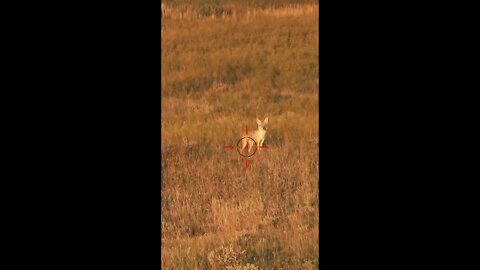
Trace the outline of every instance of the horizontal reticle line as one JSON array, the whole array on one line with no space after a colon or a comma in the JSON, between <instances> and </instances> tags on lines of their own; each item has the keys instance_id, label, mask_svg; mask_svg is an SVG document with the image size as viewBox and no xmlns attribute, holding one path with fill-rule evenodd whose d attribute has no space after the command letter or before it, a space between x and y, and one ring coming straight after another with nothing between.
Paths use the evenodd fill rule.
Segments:
<instances>
[{"instance_id":1,"label":"horizontal reticle line","mask_svg":"<svg viewBox=\"0 0 480 270\"><path fill-rule=\"evenodd\" d=\"M234 148L234 146L228 145L226 146L223 147L225 148Z\"/></svg>"}]
</instances>

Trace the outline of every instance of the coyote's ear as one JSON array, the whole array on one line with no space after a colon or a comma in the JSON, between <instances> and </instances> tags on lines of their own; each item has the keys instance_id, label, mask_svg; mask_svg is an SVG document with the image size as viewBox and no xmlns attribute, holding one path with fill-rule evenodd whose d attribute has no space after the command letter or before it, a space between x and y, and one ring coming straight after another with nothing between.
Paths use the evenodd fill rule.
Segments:
<instances>
[{"instance_id":1,"label":"coyote's ear","mask_svg":"<svg viewBox=\"0 0 480 270\"><path fill-rule=\"evenodd\" d=\"M265 124L269 123L268 122L268 117L266 117L264 121Z\"/></svg>"},{"instance_id":2,"label":"coyote's ear","mask_svg":"<svg viewBox=\"0 0 480 270\"><path fill-rule=\"evenodd\" d=\"M257 121L256 119L258 125L261 125L262 123L257 117Z\"/></svg>"}]
</instances>

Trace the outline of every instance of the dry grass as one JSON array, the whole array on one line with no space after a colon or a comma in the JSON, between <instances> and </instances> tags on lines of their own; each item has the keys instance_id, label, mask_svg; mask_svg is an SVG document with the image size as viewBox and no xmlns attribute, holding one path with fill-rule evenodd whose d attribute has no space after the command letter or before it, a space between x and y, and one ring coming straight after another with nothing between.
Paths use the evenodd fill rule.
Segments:
<instances>
[{"instance_id":1,"label":"dry grass","mask_svg":"<svg viewBox=\"0 0 480 270\"><path fill-rule=\"evenodd\" d=\"M185 19L189 20L210 19L216 19L220 18L225 19L236 19L240 18L245 19L249 19L256 16L273 16L279 18L279 17L294 16L302 16L312 14L318 10L318 6L315 4L305 4L301 5L295 4L291 4L279 7L270 6L266 8L248 7L244 7L240 8L237 6L233 8L229 7L224 7L217 5L198 6L186 5L181 5L173 6L165 4L162 4L162 18L169 19Z\"/></svg>"},{"instance_id":2,"label":"dry grass","mask_svg":"<svg viewBox=\"0 0 480 270\"><path fill-rule=\"evenodd\" d=\"M247 20L231 18L197 19L164 18L162 24L162 80L162 269L318 269L318 89L316 84L318 77L318 11L308 6L297 6L298 10L279 9L275 11L267 8L257 12ZM269 116L269 127L265 143L270 148L257 152L245 171L245 161L233 149L224 149L223 145L234 145L247 124L250 130L256 127L255 118L263 118Z\"/></svg>"}]
</instances>

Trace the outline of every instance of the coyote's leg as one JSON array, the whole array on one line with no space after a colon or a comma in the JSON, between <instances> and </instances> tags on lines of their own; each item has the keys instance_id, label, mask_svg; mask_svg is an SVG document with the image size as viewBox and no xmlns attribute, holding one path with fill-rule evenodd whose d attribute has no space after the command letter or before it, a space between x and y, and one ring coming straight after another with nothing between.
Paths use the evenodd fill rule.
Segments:
<instances>
[{"instance_id":1,"label":"coyote's leg","mask_svg":"<svg viewBox=\"0 0 480 270\"><path fill-rule=\"evenodd\" d=\"M241 145L241 149L240 151L242 154L247 145L247 139L246 138L242 140Z\"/></svg>"},{"instance_id":2,"label":"coyote's leg","mask_svg":"<svg viewBox=\"0 0 480 270\"><path fill-rule=\"evenodd\" d=\"M264 139L260 140L258 146L258 150L259 150L263 149L260 147L264 145L263 144L264 140L262 140Z\"/></svg>"},{"instance_id":3,"label":"coyote's leg","mask_svg":"<svg viewBox=\"0 0 480 270\"><path fill-rule=\"evenodd\" d=\"M252 148L254 144L253 142L249 142L249 146L248 153L250 153Z\"/></svg>"}]
</instances>

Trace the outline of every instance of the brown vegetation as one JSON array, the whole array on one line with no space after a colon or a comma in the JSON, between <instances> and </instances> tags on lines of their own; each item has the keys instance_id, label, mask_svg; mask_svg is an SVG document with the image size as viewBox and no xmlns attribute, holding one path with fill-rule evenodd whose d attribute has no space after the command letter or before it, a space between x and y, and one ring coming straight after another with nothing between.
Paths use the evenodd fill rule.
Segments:
<instances>
[{"instance_id":1,"label":"brown vegetation","mask_svg":"<svg viewBox=\"0 0 480 270\"><path fill-rule=\"evenodd\" d=\"M318 6L306 5L274 9L264 8L253 11L248 19L246 13L236 17L206 19L200 16L191 16L187 19L170 15L162 19L162 181L161 187L162 205L162 269L318 269L318 62ZM244 159L233 149L226 149L222 146L235 144L247 124L250 130L256 127L256 117L263 119L269 117L269 127L265 142L268 147L254 155L246 171Z\"/></svg>"}]
</instances>

